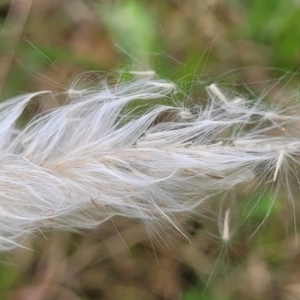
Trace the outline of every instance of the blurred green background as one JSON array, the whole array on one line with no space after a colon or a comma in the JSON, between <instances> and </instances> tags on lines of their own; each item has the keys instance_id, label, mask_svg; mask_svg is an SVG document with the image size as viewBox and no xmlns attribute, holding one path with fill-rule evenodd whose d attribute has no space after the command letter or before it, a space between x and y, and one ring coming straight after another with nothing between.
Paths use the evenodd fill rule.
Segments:
<instances>
[{"instance_id":1,"label":"blurred green background","mask_svg":"<svg viewBox=\"0 0 300 300\"><path fill-rule=\"evenodd\" d=\"M282 94L282 89L298 88L300 60L300 2L295 0L165 0L126 0L122 1L78 0L0 0L0 100L23 92L49 89L59 92L69 89L80 73L90 71L101 71L108 76L126 71L140 71L155 70L159 77L173 80L192 97L205 97L205 85L214 81L227 88L251 90L258 95L270 83L276 86L274 93ZM300 299L300 247L297 243L297 231L290 228L294 226L290 209L277 204L268 221L255 236L250 237L268 211L268 200L263 197L255 206L241 200L242 219L250 205L253 212L241 229L237 222L235 237L230 245L221 244L216 223L216 214L212 213L208 218L182 218L182 225L192 238L190 242L171 231L161 238L151 239L142 224L120 218L115 219L98 229L80 234L52 233L26 241L25 246L32 250L20 249L8 254L1 254L0 273L0 299L73 299L150 300L154 299L173 300L290 299ZM38 111L33 109L28 112L31 117ZM45 103L46 108L54 105Z\"/></svg>"}]
</instances>

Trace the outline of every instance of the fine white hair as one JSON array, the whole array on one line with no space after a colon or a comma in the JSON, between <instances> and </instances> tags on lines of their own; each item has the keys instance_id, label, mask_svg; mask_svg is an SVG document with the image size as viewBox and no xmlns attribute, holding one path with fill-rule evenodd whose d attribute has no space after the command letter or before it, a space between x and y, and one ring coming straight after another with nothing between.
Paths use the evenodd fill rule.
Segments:
<instances>
[{"instance_id":1,"label":"fine white hair","mask_svg":"<svg viewBox=\"0 0 300 300\"><path fill-rule=\"evenodd\" d=\"M23 128L18 127L17 122L27 104L34 98L52 94L46 91L22 95L0 103L0 251L16 248L30 233L50 228L66 230L93 228L116 214L142 220L147 224L158 221L167 221L177 228L175 214L191 212L198 206L220 193L229 190L258 178L265 184L275 185L284 176L289 164L298 165L300 140L289 127L293 127L298 118L289 111L269 111L260 103L239 97L231 99L214 84L207 88L209 98L207 104L189 108L176 104L176 86L170 82L145 76L133 81L109 86L104 83L95 88L74 92L68 95L69 103L38 115ZM227 208L223 233L225 239L229 239L230 233L228 227L230 208ZM140 107L145 107L140 114ZM174 103L166 105L157 103L164 103Z\"/></svg>"}]
</instances>

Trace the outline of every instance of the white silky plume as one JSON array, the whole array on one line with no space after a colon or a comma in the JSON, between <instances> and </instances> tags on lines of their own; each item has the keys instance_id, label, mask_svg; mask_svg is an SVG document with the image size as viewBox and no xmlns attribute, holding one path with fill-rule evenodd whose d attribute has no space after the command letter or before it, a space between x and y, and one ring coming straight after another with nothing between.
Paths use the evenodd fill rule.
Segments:
<instances>
[{"instance_id":1,"label":"white silky plume","mask_svg":"<svg viewBox=\"0 0 300 300\"><path fill-rule=\"evenodd\" d=\"M289 160L297 162L296 157L299 152L300 140L288 132L288 126L296 121L296 117L286 112L269 112L255 102L240 98L230 100L215 84L207 88L209 97L208 104L188 109L181 106L155 104L156 99L169 98L168 103L172 102L175 86L170 82L148 78L110 87L104 84L97 89L86 89L77 93L73 100L66 104L36 117L24 128L18 128L16 122L30 100L44 94L54 95L47 91L23 95L0 103L0 251L16 248L30 233L49 228L71 230L95 227L112 216L120 215L148 222L159 220L171 222L175 227L174 214L193 211L195 207L221 192L235 188L239 184L248 182L261 173L265 174L265 183L277 183ZM137 110L136 103L141 106L146 105L149 109L138 115L131 113ZM280 134L271 134L276 129Z\"/></svg>"}]
</instances>

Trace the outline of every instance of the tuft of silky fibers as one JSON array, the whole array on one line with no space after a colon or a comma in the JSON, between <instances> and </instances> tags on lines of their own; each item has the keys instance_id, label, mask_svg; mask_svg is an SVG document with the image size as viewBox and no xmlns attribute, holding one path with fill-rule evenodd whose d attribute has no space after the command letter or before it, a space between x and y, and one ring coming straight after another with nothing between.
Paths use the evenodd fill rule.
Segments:
<instances>
[{"instance_id":1,"label":"tuft of silky fibers","mask_svg":"<svg viewBox=\"0 0 300 300\"><path fill-rule=\"evenodd\" d=\"M209 101L203 106L199 105L189 109L182 106L157 104L157 99L168 99L167 103L175 103L176 87L172 82L147 77L109 87L104 83L100 86L72 92L68 103L37 116L23 128L18 128L17 121L27 104L34 98L48 95L55 97L50 91L43 91L19 96L0 103L0 251L8 250L19 246L29 234L49 228L71 230L95 227L117 214L146 222L169 221L177 228L174 214L191 212L216 195L256 179L258 183L274 185L288 173L289 165L298 166L300 140L296 131L289 131L299 119L289 110L269 111L258 101L229 97L214 84L207 87ZM137 105L147 107L146 111L139 114ZM224 238L228 239L230 234L227 227L223 231Z\"/></svg>"}]
</instances>

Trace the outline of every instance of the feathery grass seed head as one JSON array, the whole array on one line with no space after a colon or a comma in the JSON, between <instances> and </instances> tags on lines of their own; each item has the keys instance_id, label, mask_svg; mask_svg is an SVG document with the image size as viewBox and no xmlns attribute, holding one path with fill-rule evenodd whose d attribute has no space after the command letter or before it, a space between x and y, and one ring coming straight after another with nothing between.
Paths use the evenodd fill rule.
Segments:
<instances>
[{"instance_id":1,"label":"feathery grass seed head","mask_svg":"<svg viewBox=\"0 0 300 300\"><path fill-rule=\"evenodd\" d=\"M176 214L190 212L221 192L233 190L252 181L261 174L267 174L274 185L285 176L289 176L289 163L299 166L299 137L288 129L294 126L297 117L289 115L285 117L267 110L263 105L240 98L229 99L214 83L208 87L209 101L206 106L196 106L191 109L174 105L154 104L159 99L175 100L177 88L173 83L158 79L150 71L144 74L130 72L139 77L131 82L118 82L114 87L98 80L95 86L87 84L81 90L73 87L66 91L68 101L63 105L39 115L23 128L18 128L16 122L31 99L49 91L44 91L16 97L0 104L0 157L1 163L0 178L0 250L8 250L17 246L28 234L49 228L72 230L95 227L111 217L118 215L141 220L148 224L159 222L169 222L178 230L183 233L176 221ZM231 237L230 221L232 209L229 205L224 211L221 234L223 241L229 241ZM131 114L126 110L136 111L145 104L148 109L140 114ZM165 115L176 114L176 118L161 118ZM277 129L281 129L280 134L274 135Z\"/></svg>"}]
</instances>

